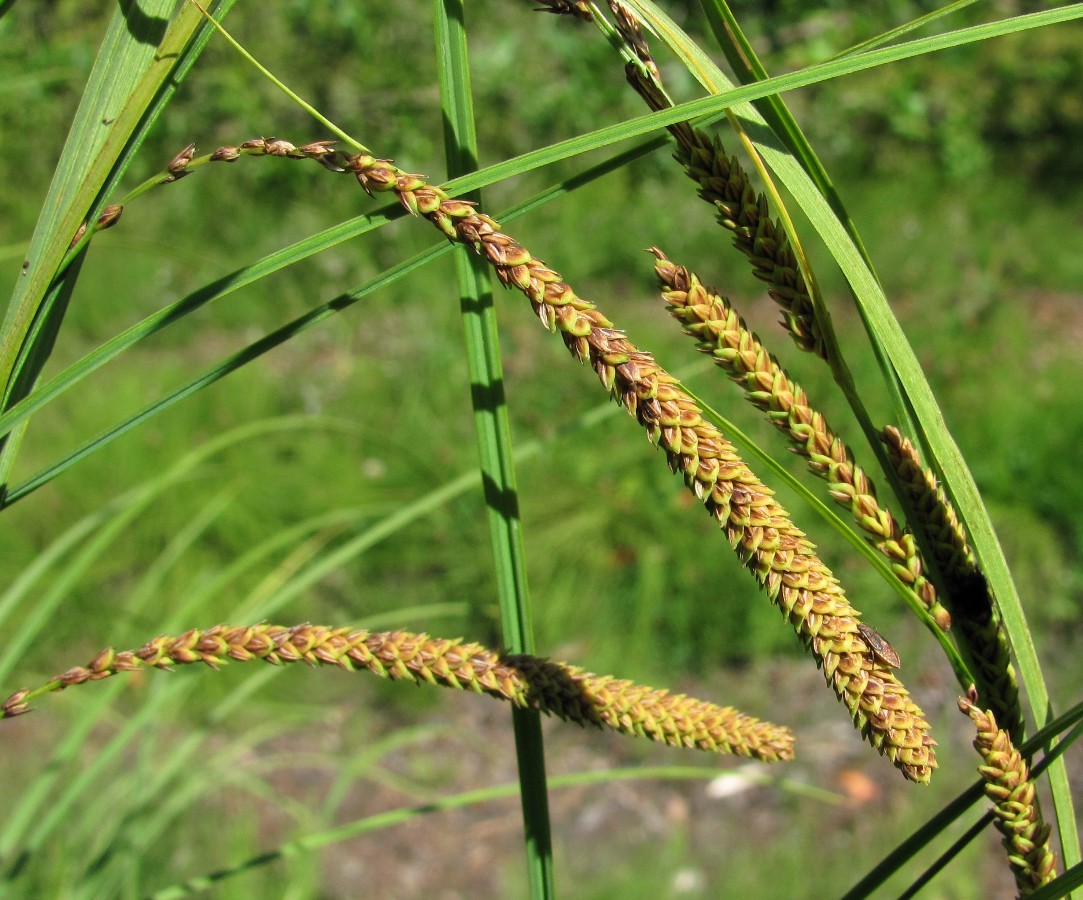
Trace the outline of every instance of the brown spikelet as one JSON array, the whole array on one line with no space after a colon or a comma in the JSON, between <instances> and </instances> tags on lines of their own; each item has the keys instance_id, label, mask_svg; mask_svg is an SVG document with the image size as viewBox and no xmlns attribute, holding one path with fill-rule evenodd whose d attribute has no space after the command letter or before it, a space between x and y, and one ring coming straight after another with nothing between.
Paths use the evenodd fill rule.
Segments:
<instances>
[{"instance_id":1,"label":"brown spikelet","mask_svg":"<svg viewBox=\"0 0 1083 900\"><path fill-rule=\"evenodd\" d=\"M1006 633L966 535L950 501L934 474L924 467L916 448L896 427L888 426L881 432L890 459L927 534L934 558L940 570L951 606L956 632L963 649L969 657L982 702L988 705L1015 740L1020 741L1025 733L1018 685Z\"/></svg>"},{"instance_id":2,"label":"brown spikelet","mask_svg":"<svg viewBox=\"0 0 1083 900\"><path fill-rule=\"evenodd\" d=\"M782 309L782 323L801 349L827 359L828 349L815 313L810 293L781 222L771 220L766 196L755 191L737 159L728 155L720 140L684 121L667 126L680 148L676 158L691 179L698 184L700 197L715 207L719 224L733 233L735 247L749 259L755 276L766 283L769 293ZM614 17L616 30L635 59L625 66L626 79L652 110L657 111L673 106L666 95L658 66L653 59L634 11L619 0L607 0ZM539 0L547 6L564 7L566 3L555 0ZM590 20L592 16L588 5L582 19Z\"/></svg>"},{"instance_id":3,"label":"brown spikelet","mask_svg":"<svg viewBox=\"0 0 1083 900\"><path fill-rule=\"evenodd\" d=\"M900 481L908 493L912 504L924 524L933 555L944 577L949 583L955 580L968 578L978 567L966 534L951 503L934 474L923 466L920 456L911 441L892 425L883 429L881 436Z\"/></svg>"},{"instance_id":4,"label":"brown spikelet","mask_svg":"<svg viewBox=\"0 0 1083 900\"><path fill-rule=\"evenodd\" d=\"M698 349L708 354L743 389L748 400L767 413L769 421L786 435L796 452L806 458L811 471L828 482L830 496L849 511L877 549L892 562L893 571L911 590L944 630L952 624L947 611L938 601L934 585L924 576L922 561L912 534L899 526L889 510L878 502L873 482L856 462L847 444L834 433L821 413L812 408L802 387L793 381L747 326L726 298L706 288L694 273L669 261L658 248L651 249L658 260L655 269L669 312L682 324L686 333L697 339Z\"/></svg>"},{"instance_id":5,"label":"brown spikelet","mask_svg":"<svg viewBox=\"0 0 1083 900\"><path fill-rule=\"evenodd\" d=\"M685 166L688 176L698 183L700 198L716 206L718 223L734 234L733 245L747 257L753 268L753 274L767 285L768 292L782 310L782 322L799 348L826 359L828 355L826 344L815 315L811 296L785 231L779 221L771 219L766 197L752 188L747 175L735 156L728 156L720 138L710 136L698 129L692 129L695 140L682 147L678 159Z\"/></svg>"},{"instance_id":6,"label":"brown spikelet","mask_svg":"<svg viewBox=\"0 0 1083 900\"><path fill-rule=\"evenodd\" d=\"M333 149L335 141L318 141L299 148L289 142L271 137L247 141L239 147L224 146L203 157L195 158L196 145L190 144L177 153L167 164L163 173L131 193L128 197L133 197L150 187L172 183L192 173L198 167L210 162L234 162L242 156L274 156L293 159L314 159L333 171L342 172L347 170L335 161L345 159L344 155ZM109 228L116 224L123 211L123 204L113 204L105 207L91 228L92 234ZM91 223L83 222L70 242L69 249L74 248L88 231Z\"/></svg>"},{"instance_id":7,"label":"brown spikelet","mask_svg":"<svg viewBox=\"0 0 1083 900\"><path fill-rule=\"evenodd\" d=\"M123 206L118 204L111 204L104 207L94 223L92 234L112 227L119 221L123 211ZM82 239L88 230L88 223L83 221L78 228L69 245L69 250L73 249Z\"/></svg>"},{"instance_id":8,"label":"brown spikelet","mask_svg":"<svg viewBox=\"0 0 1083 900\"><path fill-rule=\"evenodd\" d=\"M202 631L193 629L175 637L160 636L134 651L103 650L87 666L68 669L36 694L107 678L121 671L201 663L217 668L233 661L260 659L276 664L301 662L314 666L333 666L347 670L364 669L382 677L482 693L584 725L591 725L672 745L773 761L793 759L793 737L789 729L750 717L733 709L606 676L597 676L570 665L528 655L505 655L478 645L401 631L382 633L305 624L291 627L263 624L247 627L221 625ZM28 712L27 691L19 691L0 706L0 719Z\"/></svg>"},{"instance_id":9,"label":"brown spikelet","mask_svg":"<svg viewBox=\"0 0 1083 900\"><path fill-rule=\"evenodd\" d=\"M166 171L170 177L168 181L176 181L188 174L186 170L188 166L194 158L196 148L195 144L190 144L174 156L166 166Z\"/></svg>"},{"instance_id":10,"label":"brown spikelet","mask_svg":"<svg viewBox=\"0 0 1083 900\"><path fill-rule=\"evenodd\" d=\"M608 5L614 16L616 29L626 45L646 70L647 75L653 83L660 85L661 79L660 72L651 54L643 33L641 24L632 12L622 3L617 0L609 0Z\"/></svg>"},{"instance_id":11,"label":"brown spikelet","mask_svg":"<svg viewBox=\"0 0 1083 900\"><path fill-rule=\"evenodd\" d=\"M9 718L24 714L29 711L29 704L25 701L30 692L24 689L11 694L0 706L0 719L5 718Z\"/></svg>"},{"instance_id":12,"label":"brown spikelet","mask_svg":"<svg viewBox=\"0 0 1083 900\"><path fill-rule=\"evenodd\" d=\"M1009 733L999 727L991 711L982 711L976 704L977 696L973 688L968 696L958 700L960 710L974 722L978 733L973 744L983 759L978 770L985 782L986 795L994 802L995 825L1004 837L1004 843L1020 896L1024 898L1056 877L1056 858L1049 846L1050 827L1043 822L1036 803L1035 787L1030 778L1029 768L1013 744Z\"/></svg>"},{"instance_id":13,"label":"brown spikelet","mask_svg":"<svg viewBox=\"0 0 1083 900\"><path fill-rule=\"evenodd\" d=\"M835 692L845 702L855 726L911 780L927 782L936 766L933 741L925 717L889 667L875 657L858 633L859 613L850 605L836 580L766 486L750 471L718 429L704 419L696 404L648 353L636 347L590 303L580 298L561 276L502 231L498 223L464 201L449 199L442 190L369 154L359 154L348 161L360 184L370 193L394 191L405 209L428 219L450 239L469 246L490 263L503 283L525 294L543 325L560 334L571 353L594 369L603 384L665 451L671 468L683 475L686 485L719 522L744 564L753 572L813 654Z\"/></svg>"},{"instance_id":14,"label":"brown spikelet","mask_svg":"<svg viewBox=\"0 0 1083 900\"><path fill-rule=\"evenodd\" d=\"M634 346L590 303L580 298L560 276L504 232L494 219L475 211L473 203L452 198L442 189L367 152L349 157L322 141L298 147L280 139L260 138L213 153L226 162L238 155L269 155L316 160L334 172L350 171L369 194L393 192L406 211L427 219L452 241L463 243L488 261L504 284L525 294L543 325L560 335L575 357L594 368L600 380L665 452L671 469L682 474L688 488L718 520L733 547L789 621L848 710L855 727L910 780L927 783L937 765L928 723L888 664L869 647L859 633L860 617L802 532L795 527L770 490L746 467L722 433L705 419L692 398L647 353Z\"/></svg>"},{"instance_id":15,"label":"brown spikelet","mask_svg":"<svg viewBox=\"0 0 1083 900\"><path fill-rule=\"evenodd\" d=\"M535 0L538 4L534 11L551 13L559 15L566 15L582 19L591 22L592 16L589 3L585 0Z\"/></svg>"},{"instance_id":16,"label":"brown spikelet","mask_svg":"<svg viewBox=\"0 0 1083 900\"><path fill-rule=\"evenodd\" d=\"M699 185L699 197L715 207L719 224L733 234L733 244L749 260L755 276L766 284L768 292L782 310L781 322L799 348L827 359L827 344L816 317L810 292L781 222L771 219L766 195L757 192L737 158L728 154L720 139L683 122L668 127L679 147L676 158L690 178ZM626 68L626 78L653 110L667 109L671 105L658 83L644 67L629 64Z\"/></svg>"}]
</instances>

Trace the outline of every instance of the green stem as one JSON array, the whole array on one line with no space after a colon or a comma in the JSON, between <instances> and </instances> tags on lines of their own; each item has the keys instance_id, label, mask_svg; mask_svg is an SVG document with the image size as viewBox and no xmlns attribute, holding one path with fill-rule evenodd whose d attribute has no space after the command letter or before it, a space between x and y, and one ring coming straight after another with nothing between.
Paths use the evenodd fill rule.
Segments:
<instances>
[{"instance_id":1,"label":"green stem","mask_svg":"<svg viewBox=\"0 0 1083 900\"><path fill-rule=\"evenodd\" d=\"M506 401L490 271L484 260L461 247L455 255L475 423L497 579L504 642L513 653L534 653L534 644L510 425ZM448 173L451 178L477 170L478 164L464 16L463 0L434 0L434 7ZM551 836L543 739L538 711L514 708L512 714L518 764L529 886L533 900L548 900L554 896ZM479 191L466 198L480 203Z\"/></svg>"}]
</instances>

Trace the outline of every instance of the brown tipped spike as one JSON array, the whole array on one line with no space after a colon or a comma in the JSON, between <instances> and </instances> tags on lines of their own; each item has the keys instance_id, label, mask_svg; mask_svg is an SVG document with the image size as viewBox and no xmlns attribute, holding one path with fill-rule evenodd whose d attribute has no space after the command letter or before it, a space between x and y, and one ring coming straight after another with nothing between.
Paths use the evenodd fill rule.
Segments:
<instances>
[{"instance_id":1,"label":"brown tipped spike","mask_svg":"<svg viewBox=\"0 0 1083 900\"><path fill-rule=\"evenodd\" d=\"M636 347L592 304L580 298L560 276L504 232L495 220L450 198L443 190L366 152L342 161L368 193L395 191L402 205L427 219L446 236L469 247L488 260L504 283L517 288L527 297L542 324L559 333L571 353L594 369L604 387L628 410L654 442L661 440L670 468L683 474L687 487L715 518L747 567L761 583L814 656L835 693L844 702L856 727L912 781L927 782L937 765L925 717L896 676L863 645L857 646L859 617L805 535L795 527L770 490L750 471L718 429L706 421L695 402L650 354ZM195 661L201 657L183 644L167 653L162 646L147 646L136 655L152 666ZM832 614L854 644L842 658L832 642L821 639L811 617ZM403 677L401 661L373 666L374 657L350 651L350 659L391 677ZM266 140L247 142L241 149L266 152ZM270 661L288 662L286 647L266 657Z\"/></svg>"},{"instance_id":2,"label":"brown tipped spike","mask_svg":"<svg viewBox=\"0 0 1083 900\"><path fill-rule=\"evenodd\" d=\"M856 463L847 445L832 431L823 415L812 407L802 387L792 380L723 296L706 288L694 273L669 261L659 249L651 248L658 261L655 267L668 310L697 341L697 348L706 353L745 391L748 400L766 413L770 422L787 436L794 451L807 458L810 471L827 481L830 496L839 504L847 507L872 544L893 563L894 572L912 589L916 598L928 609L942 629L950 626L950 616L938 600L934 585L924 576L924 566L912 537L878 501L872 481Z\"/></svg>"},{"instance_id":3,"label":"brown tipped spike","mask_svg":"<svg viewBox=\"0 0 1083 900\"><path fill-rule=\"evenodd\" d=\"M261 658L272 664L296 662L349 669L364 668L378 676L488 694L524 708L534 708L583 725L594 725L676 746L751 757L771 762L793 759L793 735L788 729L749 717L733 709L606 676L597 676L570 665L527 655L505 655L476 644L401 631L382 633L305 624L288 627L263 624L249 627L218 625L206 630L191 630L175 637L160 636L137 651L114 652L110 647L97 655L88 667L73 667L35 693L58 690L139 668L202 662L216 669L232 660L240 662ZM0 708L0 720L28 712L27 690L12 694Z\"/></svg>"},{"instance_id":4,"label":"brown tipped spike","mask_svg":"<svg viewBox=\"0 0 1083 900\"><path fill-rule=\"evenodd\" d=\"M1020 897L1026 897L1056 877L1056 856L1049 847L1050 827L1043 823L1028 765L1014 745L1009 733L999 727L991 711L982 711L977 705L977 692L972 685L967 696L958 700L959 710L971 719L978 731L973 745L983 759L978 770L985 782L986 794L994 803L994 824L1003 836L1009 864L1015 877Z\"/></svg>"},{"instance_id":5,"label":"brown tipped spike","mask_svg":"<svg viewBox=\"0 0 1083 900\"><path fill-rule=\"evenodd\" d=\"M1018 741L1023 737L1023 717L1017 681L1006 633L987 583L979 569L965 532L949 499L933 473L924 466L914 445L896 427L888 426L881 433L889 458L924 528L951 600L956 629L960 642L972 658L974 674L978 679L982 697L1005 729Z\"/></svg>"},{"instance_id":6,"label":"brown tipped spike","mask_svg":"<svg viewBox=\"0 0 1083 900\"><path fill-rule=\"evenodd\" d=\"M744 561L762 583L770 583L778 540L788 546L787 566L795 555L801 556L803 575L795 592L779 592L774 598L828 673L838 668L830 661L833 651L806 631L805 617L810 610L831 610L856 637L858 620L837 584L802 533L794 527L769 490L747 468L720 432L704 420L696 404L648 353L635 347L591 304L583 300L540 260L523 261L521 253L516 264L528 266L527 286L522 289L542 323L561 332L570 352L593 367L603 385L629 410L653 440L662 440L671 469L687 473L685 482L696 496L720 497L714 477L741 487L750 507L771 524L778 537L765 542L761 533L748 530L751 521L742 521L744 505L732 508L728 501L708 500L708 508L717 518ZM926 783L936 765L931 740L918 739L916 748L899 742L898 735L926 733L929 723L890 670L875 661L866 649L866 655L856 655L861 667L878 673L890 698L889 713L877 721L867 734L870 743L893 760L907 778ZM474 248L482 222L475 211L460 218L451 216L442 206L427 217L444 233L454 232L461 242ZM867 720L860 707L866 679L829 675L829 682L850 710L856 726L863 728ZM489 218L485 219L486 246L521 247ZM710 483L697 480L702 468L698 447L712 447L711 471L720 467ZM676 411L678 421L687 421L694 442L667 436ZM354 163L359 182L365 184L370 171L379 167L358 159ZM488 249L480 251L501 274L501 256ZM635 360L634 367L617 360ZM506 284L514 283L511 277L501 277Z\"/></svg>"}]
</instances>

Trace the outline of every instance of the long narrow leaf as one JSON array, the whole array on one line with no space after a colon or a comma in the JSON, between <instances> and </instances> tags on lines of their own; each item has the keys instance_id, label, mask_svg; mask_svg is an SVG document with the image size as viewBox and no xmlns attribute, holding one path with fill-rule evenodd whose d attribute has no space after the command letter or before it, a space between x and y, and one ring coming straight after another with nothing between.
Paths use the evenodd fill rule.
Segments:
<instances>
[{"instance_id":1,"label":"long narrow leaf","mask_svg":"<svg viewBox=\"0 0 1083 900\"><path fill-rule=\"evenodd\" d=\"M65 370L5 414L0 415L0 435L6 433L37 410L134 345L195 310L296 261L379 226L401 212L401 206L390 203L371 215L358 217L307 238L217 280L134 325ZM315 308L251 344L92 439L8 492L3 505L11 505L33 492L82 459L186 397L228 375L310 327L343 310L377 290L452 251L452 245L442 242L396 265L360 287ZM575 176L542 191L500 215L503 221L512 221L594 181L667 144L666 138L658 136L645 140Z\"/></svg>"},{"instance_id":2,"label":"long narrow leaf","mask_svg":"<svg viewBox=\"0 0 1083 900\"><path fill-rule=\"evenodd\" d=\"M206 41L203 20L191 4L184 4L171 23L161 16L173 10L172 0L154 0L141 7L117 8L62 155L30 247L27 269L16 284L0 336L0 382L3 386L3 409L28 393L50 353L79 267L72 267L62 282L55 279L78 226L104 202L100 197L120 178L155 116L192 64ZM25 424L0 444L0 485L6 481L25 430ZM224 14L235 0L222 0L221 9Z\"/></svg>"},{"instance_id":3,"label":"long narrow leaf","mask_svg":"<svg viewBox=\"0 0 1083 900\"><path fill-rule=\"evenodd\" d=\"M418 817L488 802L516 795L518 784L505 784L460 793L415 806L393 810L360 819L321 833L309 835L252 858L234 867L164 888L152 895L152 900L175 900L205 891L220 882L265 865L318 849L358 835L408 822ZM628 780L670 779L709 779L717 777L719 770L702 767L664 767L658 766L585 772L556 776L552 779L552 788L558 789ZM746 768L738 774L754 784L770 784L821 803L838 804L844 802L840 796L796 781L771 779Z\"/></svg>"},{"instance_id":4,"label":"long narrow leaf","mask_svg":"<svg viewBox=\"0 0 1083 900\"><path fill-rule=\"evenodd\" d=\"M515 653L534 653L534 643L514 458L490 271L484 261L460 247L455 257L475 427L495 566L504 642ZM462 0L433 0L445 141L449 175L456 176L477 169L477 144ZM552 846L541 717L537 710L512 709L512 715L520 782L528 878L533 900L554 897ZM480 204L480 192L472 192L467 198Z\"/></svg>"},{"instance_id":5,"label":"long narrow leaf","mask_svg":"<svg viewBox=\"0 0 1083 900\"><path fill-rule=\"evenodd\" d=\"M931 464L940 475L973 542L974 549L997 600L1011 644L1019 663L1021 677L1040 727L1052 716L1047 690L1016 588L971 474L949 432L916 357L889 306L880 283L867 265L862 248L852 240L847 223L841 222L829 202L792 158L763 141L756 146L779 176L820 235L850 283L872 345L890 365L888 384L901 388L902 417L909 421ZM1050 18L1042 14L993 23L858 55L857 59L902 59L915 51L930 52L966 39L984 39L1083 14L1080 4L1068 9L1053 10L1059 15ZM1066 773L1061 762L1049 771L1065 860L1070 864L1079 858L1079 843ZM648 0L627 0L651 21L656 10ZM829 62L803 71L829 70L835 63ZM785 77L756 82L759 87L783 81Z\"/></svg>"}]
</instances>

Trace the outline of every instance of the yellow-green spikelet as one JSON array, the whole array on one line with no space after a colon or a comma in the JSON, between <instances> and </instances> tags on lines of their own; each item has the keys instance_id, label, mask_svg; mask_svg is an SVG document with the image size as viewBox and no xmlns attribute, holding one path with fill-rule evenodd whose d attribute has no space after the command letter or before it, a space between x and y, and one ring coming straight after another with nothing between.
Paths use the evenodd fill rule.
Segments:
<instances>
[{"instance_id":1,"label":"yellow-green spikelet","mask_svg":"<svg viewBox=\"0 0 1083 900\"><path fill-rule=\"evenodd\" d=\"M911 780L926 783L937 763L927 720L893 672L875 658L856 631L860 615L850 606L841 588L765 485L748 469L718 429L704 420L696 404L648 353L635 347L590 303L580 298L560 276L500 229L500 225L467 202L451 199L440 189L369 154L359 154L346 163L367 192L394 191L405 208L428 219L450 239L469 246L490 263L503 283L524 293L544 326L558 333L574 356L594 369L604 386L622 403L666 453L671 468L682 474L688 487L717 519L740 557L776 602L824 671L826 679L847 708L856 727Z\"/></svg>"},{"instance_id":2,"label":"yellow-green spikelet","mask_svg":"<svg viewBox=\"0 0 1083 900\"><path fill-rule=\"evenodd\" d=\"M793 759L793 736L790 730L716 704L606 676L598 676L570 665L529 655L505 655L481 645L402 631L381 632L307 624L288 627L263 623L255 626L220 625L204 630L193 629L177 636L162 635L134 651L103 650L88 665L67 669L37 694L103 679L122 671L201 663L217 668L231 661L263 660L275 664L301 663L367 670L381 677L467 690L504 699L519 707L536 709L585 726L592 725L681 747L753 757L767 762ZM0 704L0 720L28 712L28 691L19 691Z\"/></svg>"},{"instance_id":3,"label":"yellow-green spikelet","mask_svg":"<svg viewBox=\"0 0 1083 900\"><path fill-rule=\"evenodd\" d=\"M1056 858L1049 845L1050 825L1043 823L1037 803L1036 792L1027 763L1013 744L1010 732L999 727L992 711L983 711L976 705L977 695L973 688L968 696L958 699L959 709L972 720L977 730L974 746L982 758L982 765L977 768L985 783L986 794L994 803L995 825L1003 836L1009 862L1022 898L1056 878Z\"/></svg>"},{"instance_id":4,"label":"yellow-green spikelet","mask_svg":"<svg viewBox=\"0 0 1083 900\"><path fill-rule=\"evenodd\" d=\"M931 614L943 630L951 627L950 615L938 600L935 586L924 576L924 565L912 534L899 526L890 511L878 501L873 483L857 463L847 445L832 431L823 415L811 407L803 389L791 379L724 297L706 288L693 272L668 260L660 250L652 248L658 260L655 269L668 310L697 341L698 349L707 353L744 390L749 401L767 413L769 420L793 442L795 451L809 460L809 468L828 483L833 500L850 510L856 523L870 536L870 540L893 564L893 570Z\"/></svg>"}]
</instances>

